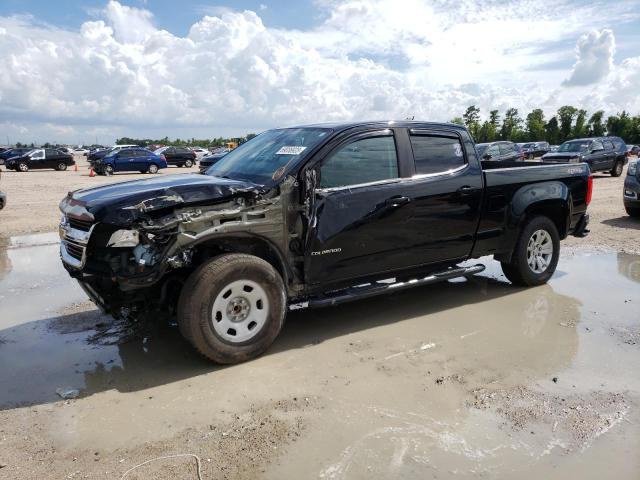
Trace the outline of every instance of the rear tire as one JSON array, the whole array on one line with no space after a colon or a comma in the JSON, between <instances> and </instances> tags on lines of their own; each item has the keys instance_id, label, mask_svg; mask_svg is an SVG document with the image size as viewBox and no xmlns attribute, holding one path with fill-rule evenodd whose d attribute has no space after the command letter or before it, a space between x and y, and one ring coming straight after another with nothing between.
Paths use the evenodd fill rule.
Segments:
<instances>
[{"instance_id":1,"label":"rear tire","mask_svg":"<svg viewBox=\"0 0 640 480\"><path fill-rule=\"evenodd\" d=\"M64 163L59 163L56 169L59 171L65 171L67 169L67 165Z\"/></svg>"},{"instance_id":2,"label":"rear tire","mask_svg":"<svg viewBox=\"0 0 640 480\"><path fill-rule=\"evenodd\" d=\"M284 323L287 305L284 283L278 272L267 262L257 257L244 254L228 254L213 258L199 267L192 273L183 287L178 304L177 318L181 333L205 357L217 363L230 364L242 362L259 356L273 343Z\"/></svg>"},{"instance_id":3,"label":"rear tire","mask_svg":"<svg viewBox=\"0 0 640 480\"><path fill-rule=\"evenodd\" d=\"M158 173L158 166L155 164L150 164L148 167L147 172L150 174L154 174Z\"/></svg>"},{"instance_id":4,"label":"rear tire","mask_svg":"<svg viewBox=\"0 0 640 480\"><path fill-rule=\"evenodd\" d=\"M640 207L633 207L625 206L625 209L628 215L634 218L640 218Z\"/></svg>"},{"instance_id":5,"label":"rear tire","mask_svg":"<svg viewBox=\"0 0 640 480\"><path fill-rule=\"evenodd\" d=\"M537 216L530 219L524 226L516 243L510 262L501 262L502 269L506 277L512 284L520 286L534 286L546 283L551 277L555 271L559 257L560 243L558 231L552 220L544 216Z\"/></svg>"},{"instance_id":6,"label":"rear tire","mask_svg":"<svg viewBox=\"0 0 640 480\"><path fill-rule=\"evenodd\" d=\"M186 160L184 164L185 167L187 168L191 168L193 165L193 161L191 160Z\"/></svg>"},{"instance_id":7,"label":"rear tire","mask_svg":"<svg viewBox=\"0 0 640 480\"><path fill-rule=\"evenodd\" d=\"M623 162L621 161L617 161L614 166L610 172L610 173L612 177L618 177L622 174L623 170Z\"/></svg>"}]
</instances>

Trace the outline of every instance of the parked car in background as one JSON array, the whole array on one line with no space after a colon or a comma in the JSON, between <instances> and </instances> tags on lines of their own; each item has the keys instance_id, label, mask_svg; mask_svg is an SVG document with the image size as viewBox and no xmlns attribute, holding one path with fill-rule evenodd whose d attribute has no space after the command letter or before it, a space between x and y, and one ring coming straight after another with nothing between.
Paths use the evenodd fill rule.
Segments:
<instances>
[{"instance_id":1,"label":"parked car in background","mask_svg":"<svg viewBox=\"0 0 640 480\"><path fill-rule=\"evenodd\" d=\"M172 146L170 147L164 147L159 149L154 152L157 155L164 155L168 165L172 165L180 167L185 167L190 168L196 163L196 154L186 147L176 147Z\"/></svg>"},{"instance_id":2,"label":"parked car in background","mask_svg":"<svg viewBox=\"0 0 640 480\"><path fill-rule=\"evenodd\" d=\"M153 174L157 173L160 169L167 168L167 163L164 155L157 155L149 150L140 147L115 150L117 149L112 149L101 159L96 160L93 166L96 173L110 175L117 172L138 171L141 173L149 173Z\"/></svg>"},{"instance_id":3,"label":"parked car in background","mask_svg":"<svg viewBox=\"0 0 640 480\"><path fill-rule=\"evenodd\" d=\"M18 157L24 155L34 149L31 147L21 147L19 148L10 148L0 153L0 165L4 165L7 159L14 157Z\"/></svg>"},{"instance_id":4,"label":"parked car in background","mask_svg":"<svg viewBox=\"0 0 640 480\"><path fill-rule=\"evenodd\" d=\"M26 172L32 169L53 169L63 171L76 164L72 156L57 149L51 148L45 148L43 149L33 149L24 155L17 157L12 157L6 161L6 167L21 172Z\"/></svg>"},{"instance_id":5,"label":"parked car in background","mask_svg":"<svg viewBox=\"0 0 640 480\"><path fill-rule=\"evenodd\" d=\"M192 152L196 154L196 160L200 160L201 159L205 156L210 154L209 150L205 149L201 147L193 147L191 148Z\"/></svg>"},{"instance_id":6,"label":"parked car in background","mask_svg":"<svg viewBox=\"0 0 640 480\"><path fill-rule=\"evenodd\" d=\"M89 152L89 150L83 147L77 147L72 149L73 154L78 155L87 156Z\"/></svg>"},{"instance_id":7,"label":"parked car in background","mask_svg":"<svg viewBox=\"0 0 640 480\"><path fill-rule=\"evenodd\" d=\"M497 142L477 144L476 147L482 160L493 161L519 161L523 160L523 153L519 146L513 142L507 141L499 141Z\"/></svg>"},{"instance_id":8,"label":"parked car in background","mask_svg":"<svg viewBox=\"0 0 640 480\"><path fill-rule=\"evenodd\" d=\"M640 156L640 146L636 145L627 145L627 157L633 156L638 157Z\"/></svg>"},{"instance_id":9,"label":"parked car in background","mask_svg":"<svg viewBox=\"0 0 640 480\"><path fill-rule=\"evenodd\" d=\"M201 159L199 163L199 169L202 174L210 167L216 163L228 153L231 150L227 148L217 149L214 153L209 154Z\"/></svg>"},{"instance_id":10,"label":"parked car in background","mask_svg":"<svg viewBox=\"0 0 640 480\"><path fill-rule=\"evenodd\" d=\"M91 166L93 166L97 160L104 158L112 149L109 149L105 148L103 149L95 150L90 152L87 158Z\"/></svg>"},{"instance_id":11,"label":"parked car in background","mask_svg":"<svg viewBox=\"0 0 640 480\"><path fill-rule=\"evenodd\" d=\"M118 151L123 149L134 148L143 148L138 145L128 144L125 144L121 145L114 145L108 149L113 150L114 150Z\"/></svg>"},{"instance_id":12,"label":"parked car in background","mask_svg":"<svg viewBox=\"0 0 640 480\"><path fill-rule=\"evenodd\" d=\"M625 179L623 190L623 201L626 212L633 217L640 218L640 159L630 161L628 166L627 175Z\"/></svg>"},{"instance_id":13,"label":"parked car in background","mask_svg":"<svg viewBox=\"0 0 640 480\"><path fill-rule=\"evenodd\" d=\"M559 146L557 145L550 145L549 153L550 152L554 152L558 150Z\"/></svg>"},{"instance_id":14,"label":"parked car in background","mask_svg":"<svg viewBox=\"0 0 640 480\"><path fill-rule=\"evenodd\" d=\"M628 162L626 151L626 145L622 139L618 137L609 136L607 137L599 137L570 140L563 143L556 152L550 152L542 156L542 161L548 163L573 163L584 162L588 164L592 172L605 171L609 172L612 176L617 177L622 174L624 165Z\"/></svg>"},{"instance_id":15,"label":"parked car in background","mask_svg":"<svg viewBox=\"0 0 640 480\"><path fill-rule=\"evenodd\" d=\"M534 142L526 143L521 146L522 148L525 159L529 159L530 160L541 156L550 151L550 146L548 142L542 141Z\"/></svg>"}]
</instances>

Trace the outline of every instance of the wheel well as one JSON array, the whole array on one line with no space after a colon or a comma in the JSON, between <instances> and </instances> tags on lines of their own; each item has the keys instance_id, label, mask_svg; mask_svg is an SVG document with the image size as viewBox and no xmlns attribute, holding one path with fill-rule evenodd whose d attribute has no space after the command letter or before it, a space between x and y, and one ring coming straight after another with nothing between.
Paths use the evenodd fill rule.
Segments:
<instances>
[{"instance_id":1,"label":"wheel well","mask_svg":"<svg viewBox=\"0 0 640 480\"><path fill-rule=\"evenodd\" d=\"M528 209L527 208L525 222L536 216L545 216L553 221L558 231L560 239L566 238L568 231L568 215L567 208L563 205L556 202L546 203L534 205Z\"/></svg>"},{"instance_id":2,"label":"wheel well","mask_svg":"<svg viewBox=\"0 0 640 480\"><path fill-rule=\"evenodd\" d=\"M194 264L197 265L212 257L223 254L232 253L244 253L258 257L266 261L274 267L281 276L285 285L288 285L288 280L290 276L283 259L277 248L268 241L261 238L252 236L248 237L241 236L239 237L231 237L215 238L199 244L193 248L194 252Z\"/></svg>"}]
</instances>

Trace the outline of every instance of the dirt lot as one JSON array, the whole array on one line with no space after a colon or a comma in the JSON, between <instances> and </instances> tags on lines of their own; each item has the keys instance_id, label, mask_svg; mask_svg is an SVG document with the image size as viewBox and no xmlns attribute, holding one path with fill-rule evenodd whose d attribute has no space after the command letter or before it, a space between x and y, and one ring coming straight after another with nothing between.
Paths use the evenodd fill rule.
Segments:
<instances>
[{"instance_id":1,"label":"dirt lot","mask_svg":"<svg viewBox=\"0 0 640 480\"><path fill-rule=\"evenodd\" d=\"M7 193L9 205L0 214L0 237L56 230L60 216L58 208L59 201L70 191L90 186L142 178L149 178L149 174L129 173L119 173L111 177L99 176L91 178L88 174L88 165L84 157L77 157L78 171L57 172L52 170L34 171L25 174L3 169L0 188ZM584 239L568 239L566 245L605 247L632 253L640 253L640 244L635 235L629 235L629 230L640 230L638 222L629 218L624 210L622 200L622 188L626 170L620 178L613 178L606 174L596 174L594 178L594 191L593 200L589 210L591 216L590 235ZM161 171L160 175L180 174L199 171L194 165L191 169L172 167Z\"/></svg>"},{"instance_id":2,"label":"dirt lot","mask_svg":"<svg viewBox=\"0 0 640 480\"><path fill-rule=\"evenodd\" d=\"M198 465L203 479L304 478L339 479L408 478L637 479L640 471L640 316L640 224L625 217L621 199L622 180L603 175L595 179L591 235L585 239L570 239L550 284L524 290L511 286L491 259L481 259L488 269L472 279L452 281L332 308L291 312L282 333L268 353L254 361L230 367L213 366L196 356L173 326L134 326L119 324L99 313L59 264L56 242L57 202L71 188L146 176L140 175L88 178L83 168L78 172L2 173L2 189L8 193L10 204L0 215L0 229L5 238L0 244L0 479L198 479ZM56 389L77 389L78 398L61 401ZM51 232L27 237L13 235L34 232Z\"/></svg>"}]
</instances>

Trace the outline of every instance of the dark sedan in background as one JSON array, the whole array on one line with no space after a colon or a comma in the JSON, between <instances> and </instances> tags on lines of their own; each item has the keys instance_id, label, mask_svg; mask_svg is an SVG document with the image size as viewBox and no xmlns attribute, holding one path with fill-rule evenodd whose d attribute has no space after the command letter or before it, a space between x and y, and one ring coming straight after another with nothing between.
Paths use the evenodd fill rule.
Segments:
<instances>
[{"instance_id":1,"label":"dark sedan in background","mask_svg":"<svg viewBox=\"0 0 640 480\"><path fill-rule=\"evenodd\" d=\"M537 142L532 142L523 144L521 148L523 152L525 159L533 159L542 156L550 151L550 146L548 142L542 141Z\"/></svg>"},{"instance_id":2,"label":"dark sedan in background","mask_svg":"<svg viewBox=\"0 0 640 480\"><path fill-rule=\"evenodd\" d=\"M27 153L21 156L8 159L6 162L6 168L22 172L26 172L32 169L53 169L63 171L76 164L72 156L56 149L48 148L42 148L40 149L33 149Z\"/></svg>"},{"instance_id":3,"label":"dark sedan in background","mask_svg":"<svg viewBox=\"0 0 640 480\"><path fill-rule=\"evenodd\" d=\"M153 151L157 155L164 155L165 158L168 165L172 165L180 167L185 167L190 168L196 163L196 154L191 149L184 147L171 147L164 147Z\"/></svg>"},{"instance_id":4,"label":"dark sedan in background","mask_svg":"<svg viewBox=\"0 0 640 480\"><path fill-rule=\"evenodd\" d=\"M20 148L12 148L6 149L0 153L0 165L5 164L7 159L14 157L18 157L24 155L34 149L30 147L22 147Z\"/></svg>"},{"instance_id":5,"label":"dark sedan in background","mask_svg":"<svg viewBox=\"0 0 640 480\"><path fill-rule=\"evenodd\" d=\"M229 153L230 149L226 148L215 150L212 153L204 157L200 160L199 169L202 174L211 166L216 163L228 153Z\"/></svg>"},{"instance_id":6,"label":"dark sedan in background","mask_svg":"<svg viewBox=\"0 0 640 480\"><path fill-rule=\"evenodd\" d=\"M520 161L524 159L522 151L518 145L509 141L497 141L499 142L486 143L482 143L475 145L482 160L499 161Z\"/></svg>"}]
</instances>

